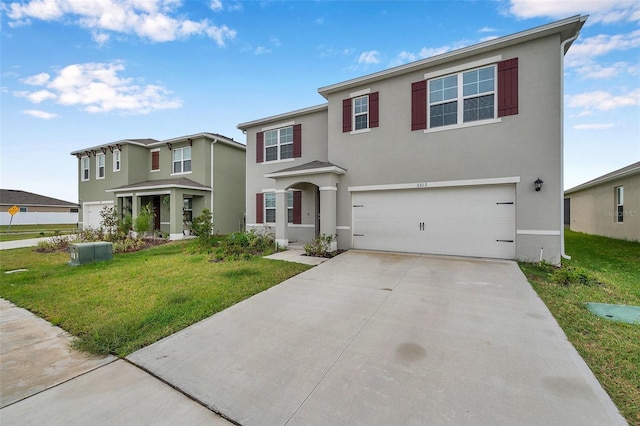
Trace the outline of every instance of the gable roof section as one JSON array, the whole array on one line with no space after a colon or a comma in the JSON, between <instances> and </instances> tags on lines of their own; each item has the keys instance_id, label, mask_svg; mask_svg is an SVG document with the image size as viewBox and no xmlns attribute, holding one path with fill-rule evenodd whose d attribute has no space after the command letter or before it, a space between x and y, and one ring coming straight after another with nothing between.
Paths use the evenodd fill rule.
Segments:
<instances>
[{"instance_id":1,"label":"gable roof section","mask_svg":"<svg viewBox=\"0 0 640 426\"><path fill-rule=\"evenodd\" d=\"M640 162L637 162L630 165L601 176L565 191L565 195L573 193L606 183L615 180L635 175L640 175Z\"/></svg>"},{"instance_id":2,"label":"gable roof section","mask_svg":"<svg viewBox=\"0 0 640 426\"><path fill-rule=\"evenodd\" d=\"M63 207L75 208L80 206L77 204L25 191L6 189L0 189L0 204L6 205L29 206Z\"/></svg>"},{"instance_id":3,"label":"gable roof section","mask_svg":"<svg viewBox=\"0 0 640 426\"><path fill-rule=\"evenodd\" d=\"M438 55L378 72L331 85L319 88L318 92L327 99L329 94L396 76L405 74L429 67L483 53L488 52L555 34L560 34L562 42L577 34L589 17L577 15L569 18L484 42ZM572 43L568 43L565 48L566 53Z\"/></svg>"},{"instance_id":4,"label":"gable roof section","mask_svg":"<svg viewBox=\"0 0 640 426\"><path fill-rule=\"evenodd\" d=\"M107 189L106 192L118 192L134 190L147 190L154 189L152 190L174 188L191 189L211 191L211 188L186 178L178 178L176 179L164 179L145 181L121 186L115 188Z\"/></svg>"},{"instance_id":5,"label":"gable roof section","mask_svg":"<svg viewBox=\"0 0 640 426\"><path fill-rule=\"evenodd\" d=\"M78 156L94 150L128 144L147 147L151 147L161 145L168 143L174 143L191 139L203 138L208 139L216 143L220 142L233 147L244 150L246 149L245 145L233 139L217 133L204 132L200 133L173 138L165 140L158 140L149 138L143 139L124 139L119 141L107 143L71 152L70 155Z\"/></svg>"},{"instance_id":6,"label":"gable roof section","mask_svg":"<svg viewBox=\"0 0 640 426\"><path fill-rule=\"evenodd\" d=\"M285 113L275 115L251 121L238 124L236 127L239 129L244 131L251 127L257 126L284 120L289 120L296 117L324 110L328 110L328 103L318 105L300 109Z\"/></svg>"},{"instance_id":7,"label":"gable roof section","mask_svg":"<svg viewBox=\"0 0 640 426\"><path fill-rule=\"evenodd\" d=\"M311 162L288 168L266 174L264 177L273 178L308 175L322 173L327 173L342 174L346 173L346 169L329 162L316 161Z\"/></svg>"}]
</instances>

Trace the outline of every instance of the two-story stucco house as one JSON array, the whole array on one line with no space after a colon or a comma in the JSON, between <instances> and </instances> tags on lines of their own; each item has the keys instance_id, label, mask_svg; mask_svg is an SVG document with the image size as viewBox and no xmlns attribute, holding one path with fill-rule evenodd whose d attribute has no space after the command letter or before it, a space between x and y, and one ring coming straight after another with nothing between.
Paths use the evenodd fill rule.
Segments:
<instances>
[{"instance_id":1,"label":"two-story stucco house","mask_svg":"<svg viewBox=\"0 0 640 426\"><path fill-rule=\"evenodd\" d=\"M154 229L168 233L171 239L183 238L185 223L197 216L206 208L213 212L214 232L227 233L243 229L245 205L245 146L231 138L211 133L200 133L161 141L150 139L128 139L96 146L72 152L78 159L78 178L80 214L80 223L83 228L99 227L101 222L100 212L105 206L114 207L121 218L129 214L135 219L142 206L151 204L154 214Z\"/></svg>"},{"instance_id":2,"label":"two-story stucco house","mask_svg":"<svg viewBox=\"0 0 640 426\"><path fill-rule=\"evenodd\" d=\"M281 246L293 241L305 242L320 234L337 235L337 248L347 248L532 260L544 259L557 265L563 252L563 58L587 18L578 16L318 89L319 93L328 101L324 104L238 124L247 137L247 228L269 228Z\"/></svg>"}]
</instances>

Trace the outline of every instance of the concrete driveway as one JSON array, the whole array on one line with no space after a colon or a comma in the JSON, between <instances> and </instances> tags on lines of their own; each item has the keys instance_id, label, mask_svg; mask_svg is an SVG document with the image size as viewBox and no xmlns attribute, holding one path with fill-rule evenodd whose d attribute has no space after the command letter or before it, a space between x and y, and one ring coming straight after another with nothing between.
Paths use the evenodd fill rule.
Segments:
<instances>
[{"instance_id":1,"label":"concrete driveway","mask_svg":"<svg viewBox=\"0 0 640 426\"><path fill-rule=\"evenodd\" d=\"M224 416L243 425L352 424L458 424L491 425L537 424L587 425L626 424L617 410L514 262L350 251L127 357L127 359Z\"/></svg>"}]
</instances>

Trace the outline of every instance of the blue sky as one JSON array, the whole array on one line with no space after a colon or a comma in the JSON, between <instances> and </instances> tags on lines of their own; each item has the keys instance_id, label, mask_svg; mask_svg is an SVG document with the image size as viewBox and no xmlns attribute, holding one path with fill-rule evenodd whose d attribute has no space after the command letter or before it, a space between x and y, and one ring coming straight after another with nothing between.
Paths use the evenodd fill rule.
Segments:
<instances>
[{"instance_id":1,"label":"blue sky","mask_svg":"<svg viewBox=\"0 0 640 426\"><path fill-rule=\"evenodd\" d=\"M0 2L1 47L0 186L7 189L21 189L70 201L77 201L77 160L70 151L128 138L166 139L205 131L223 134L245 143L244 135L235 127L238 123L323 103L317 88L579 14L591 15L565 61L565 189L640 160L640 2L619 0L546 1L542 0L452 1L259 1L193 0L4 0Z\"/></svg>"}]
</instances>

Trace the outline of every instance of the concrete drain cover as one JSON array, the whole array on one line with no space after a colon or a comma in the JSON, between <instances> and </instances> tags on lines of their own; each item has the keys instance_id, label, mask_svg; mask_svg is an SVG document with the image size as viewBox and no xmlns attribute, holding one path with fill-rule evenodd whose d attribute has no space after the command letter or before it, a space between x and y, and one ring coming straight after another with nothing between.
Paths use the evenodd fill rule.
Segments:
<instances>
[{"instance_id":1,"label":"concrete drain cover","mask_svg":"<svg viewBox=\"0 0 640 426\"><path fill-rule=\"evenodd\" d=\"M596 315L610 320L624 322L632 324L640 324L640 306L621 305L587 302L585 304L589 310Z\"/></svg>"}]
</instances>

